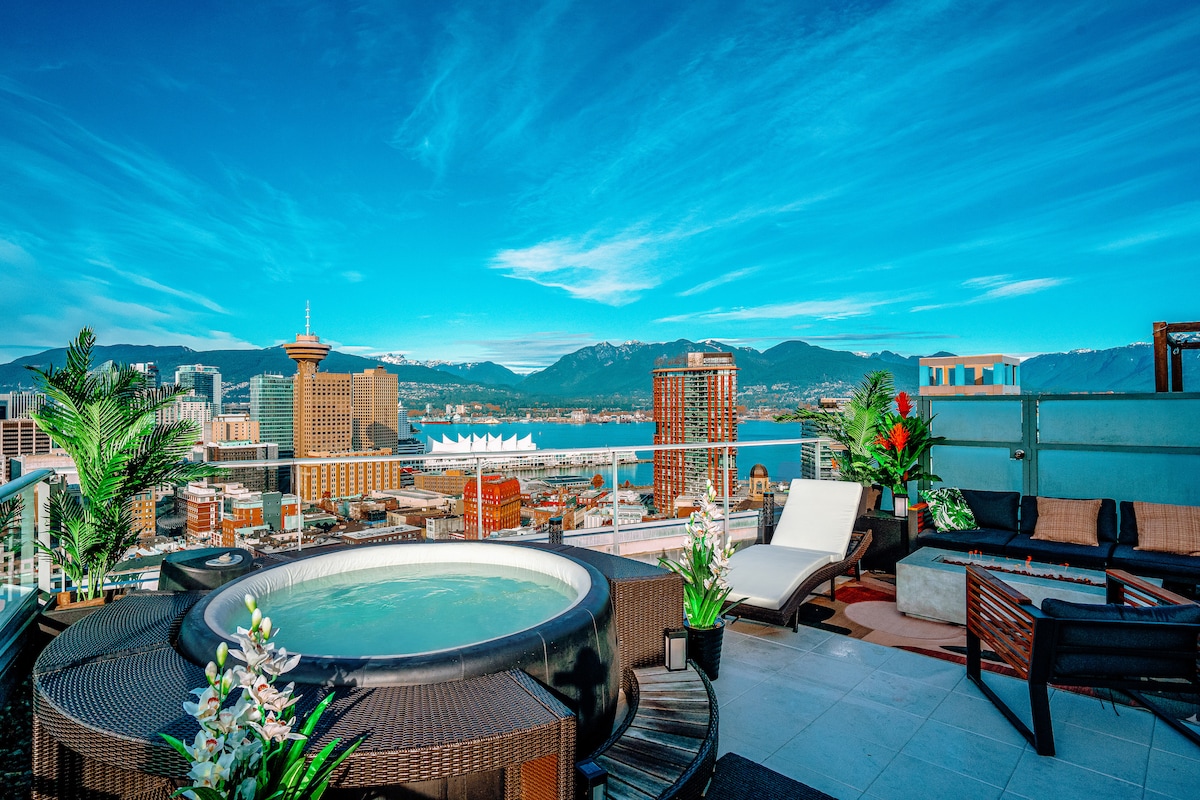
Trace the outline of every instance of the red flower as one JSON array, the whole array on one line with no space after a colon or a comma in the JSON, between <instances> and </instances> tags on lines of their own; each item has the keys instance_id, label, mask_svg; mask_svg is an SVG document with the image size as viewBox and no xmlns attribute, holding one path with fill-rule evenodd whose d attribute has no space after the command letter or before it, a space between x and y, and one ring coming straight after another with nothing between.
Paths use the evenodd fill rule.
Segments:
<instances>
[{"instance_id":1,"label":"red flower","mask_svg":"<svg viewBox=\"0 0 1200 800\"><path fill-rule=\"evenodd\" d=\"M907 444L910 438L909 432L902 423L897 422L891 430L888 437L888 441L897 453L901 452Z\"/></svg>"},{"instance_id":2,"label":"red flower","mask_svg":"<svg viewBox=\"0 0 1200 800\"><path fill-rule=\"evenodd\" d=\"M909 395L905 392L899 392L896 397L896 402L898 411L901 418L907 418L913 409L913 405Z\"/></svg>"}]
</instances>

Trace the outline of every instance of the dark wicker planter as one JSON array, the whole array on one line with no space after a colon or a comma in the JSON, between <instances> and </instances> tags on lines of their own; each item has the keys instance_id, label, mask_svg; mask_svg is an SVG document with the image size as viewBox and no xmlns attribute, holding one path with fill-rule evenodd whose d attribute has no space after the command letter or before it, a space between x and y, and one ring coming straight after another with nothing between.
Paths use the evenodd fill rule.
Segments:
<instances>
[{"instance_id":1,"label":"dark wicker planter","mask_svg":"<svg viewBox=\"0 0 1200 800\"><path fill-rule=\"evenodd\" d=\"M702 629L694 628L685 622L688 641L688 657L695 662L710 680L714 680L718 678L725 623L723 619L718 618L714 627Z\"/></svg>"}]
</instances>

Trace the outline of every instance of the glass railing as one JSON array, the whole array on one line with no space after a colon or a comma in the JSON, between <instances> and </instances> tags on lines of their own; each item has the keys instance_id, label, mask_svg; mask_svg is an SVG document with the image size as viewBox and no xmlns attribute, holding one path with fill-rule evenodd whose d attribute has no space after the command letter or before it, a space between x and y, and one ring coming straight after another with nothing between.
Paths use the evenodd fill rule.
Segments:
<instances>
[{"instance_id":1,"label":"glass railing","mask_svg":"<svg viewBox=\"0 0 1200 800\"><path fill-rule=\"evenodd\" d=\"M37 470L0 486L0 564L0 676L4 673L19 651L25 633L35 616L38 606L39 561L35 542L46 533L46 510L54 474L52 470Z\"/></svg>"}]
</instances>

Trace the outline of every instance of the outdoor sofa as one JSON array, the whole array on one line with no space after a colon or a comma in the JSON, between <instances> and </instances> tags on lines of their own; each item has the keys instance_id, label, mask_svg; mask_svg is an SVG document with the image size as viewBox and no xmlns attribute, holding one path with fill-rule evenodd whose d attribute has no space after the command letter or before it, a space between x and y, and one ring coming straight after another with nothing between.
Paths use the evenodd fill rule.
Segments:
<instances>
[{"instance_id":1,"label":"outdoor sofa","mask_svg":"<svg viewBox=\"0 0 1200 800\"><path fill-rule=\"evenodd\" d=\"M1128 501L1117 503L1110 499L1100 499L1094 523L1097 544L1091 545L1033 538L1039 517L1039 497L1010 492L962 489L962 495L980 527L962 531L936 530L928 515L920 514L921 524L913 547L932 547L963 552L974 551L990 555L1098 570L1121 569L1142 577L1159 578L1172 584L1200 585L1200 540L1194 554L1162 552L1155 550L1137 549L1140 541L1135 504ZM1200 517L1200 509L1186 506L1155 506L1155 513L1176 513L1181 529L1195 526L1194 520ZM1080 507L1067 503L1059 507ZM1061 498L1042 498L1054 502Z\"/></svg>"}]
</instances>

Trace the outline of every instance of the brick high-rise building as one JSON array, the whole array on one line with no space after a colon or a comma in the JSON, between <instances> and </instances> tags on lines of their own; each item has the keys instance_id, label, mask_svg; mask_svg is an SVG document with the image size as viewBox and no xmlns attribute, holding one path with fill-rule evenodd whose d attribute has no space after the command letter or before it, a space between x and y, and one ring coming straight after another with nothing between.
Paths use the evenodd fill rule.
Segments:
<instances>
[{"instance_id":1,"label":"brick high-rise building","mask_svg":"<svg viewBox=\"0 0 1200 800\"><path fill-rule=\"evenodd\" d=\"M296 480L295 490L304 502L315 502L327 497L332 499L364 496L373 491L401 488L403 471L399 461L391 460L360 461L350 460L349 456L375 456L390 455L390 450L347 453L312 453L312 457L348 456L333 463L303 464L295 466Z\"/></svg>"},{"instance_id":2,"label":"brick high-rise building","mask_svg":"<svg viewBox=\"0 0 1200 800\"><path fill-rule=\"evenodd\" d=\"M132 525L133 529L140 538L149 538L157 535L156 524L156 504L154 491L150 489L134 495L131 503Z\"/></svg>"},{"instance_id":3,"label":"brick high-rise building","mask_svg":"<svg viewBox=\"0 0 1200 800\"><path fill-rule=\"evenodd\" d=\"M230 443L237 442L255 444L260 442L260 423L251 419L248 414L222 414L217 416L212 420L210 441L218 443Z\"/></svg>"},{"instance_id":4,"label":"brick high-rise building","mask_svg":"<svg viewBox=\"0 0 1200 800\"><path fill-rule=\"evenodd\" d=\"M186 530L189 539L195 541L208 541L214 546L221 546L220 538L220 496L217 488L198 483L189 483L184 494L187 521Z\"/></svg>"},{"instance_id":5,"label":"brick high-rise building","mask_svg":"<svg viewBox=\"0 0 1200 800\"><path fill-rule=\"evenodd\" d=\"M277 444L279 458L290 458L294 455L293 438L294 410L293 405L294 379L270 373L253 376L250 381L250 418L259 423L260 442Z\"/></svg>"},{"instance_id":6,"label":"brick high-rise building","mask_svg":"<svg viewBox=\"0 0 1200 800\"><path fill-rule=\"evenodd\" d=\"M696 352L688 353L684 362L653 369L653 417L656 424L654 444L737 442L737 370L732 353ZM660 512L674 514L676 498L682 495L699 496L704 492L707 480L711 480L719 494L734 494L737 486L736 449L730 449L727 472L722 462L723 450L687 449L654 452L654 503Z\"/></svg>"},{"instance_id":7,"label":"brick high-rise building","mask_svg":"<svg viewBox=\"0 0 1200 800\"><path fill-rule=\"evenodd\" d=\"M398 435L398 377L381 366L352 375L353 416L352 421L352 448L357 451L387 449L393 452L397 445Z\"/></svg>"},{"instance_id":8,"label":"brick high-rise building","mask_svg":"<svg viewBox=\"0 0 1200 800\"><path fill-rule=\"evenodd\" d=\"M521 494L519 481L515 478L504 478L499 475L485 475L482 479L482 503L477 503L477 484L475 480L468 481L463 490L464 512L464 539L480 539L479 515L482 510L484 536L501 529L518 527L520 523Z\"/></svg>"}]
</instances>

